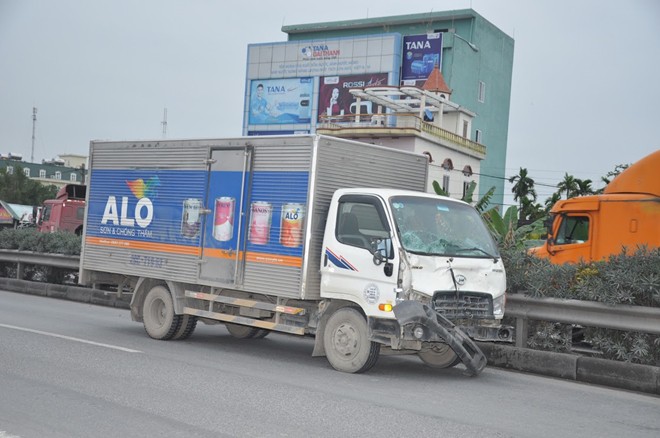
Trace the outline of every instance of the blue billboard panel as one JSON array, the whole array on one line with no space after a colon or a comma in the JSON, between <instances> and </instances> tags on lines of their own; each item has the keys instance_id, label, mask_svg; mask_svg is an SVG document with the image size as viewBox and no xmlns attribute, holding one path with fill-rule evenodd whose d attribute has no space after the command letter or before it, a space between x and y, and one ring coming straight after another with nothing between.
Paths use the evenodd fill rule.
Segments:
<instances>
[{"instance_id":1,"label":"blue billboard panel","mask_svg":"<svg viewBox=\"0 0 660 438\"><path fill-rule=\"evenodd\" d=\"M433 33L429 34L404 36L403 41L403 45L402 80L408 80L427 79L435 67L441 70L442 52L442 33Z\"/></svg>"},{"instance_id":2,"label":"blue billboard panel","mask_svg":"<svg viewBox=\"0 0 660 438\"><path fill-rule=\"evenodd\" d=\"M313 87L313 78L309 77L299 78L252 80L250 84L249 114L248 121L250 125L297 124L311 123L311 110Z\"/></svg>"}]
</instances>

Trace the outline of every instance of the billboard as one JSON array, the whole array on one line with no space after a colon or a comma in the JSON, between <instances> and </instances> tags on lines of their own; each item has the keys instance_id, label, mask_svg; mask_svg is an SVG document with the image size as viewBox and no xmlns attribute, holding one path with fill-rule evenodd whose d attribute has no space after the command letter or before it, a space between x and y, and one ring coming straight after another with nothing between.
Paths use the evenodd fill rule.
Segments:
<instances>
[{"instance_id":1,"label":"billboard","mask_svg":"<svg viewBox=\"0 0 660 438\"><path fill-rule=\"evenodd\" d=\"M373 74L366 74L342 76L328 76L320 78L319 90L318 113L319 121L337 119L332 121L341 121L342 116L346 117L345 121L349 121L347 116L358 113L357 101L348 91L353 88L363 88L371 86L384 86L388 85L388 73L375 73ZM359 111L362 114L370 114L376 112L376 108L372 108L372 102L362 102Z\"/></svg>"},{"instance_id":2,"label":"billboard","mask_svg":"<svg viewBox=\"0 0 660 438\"><path fill-rule=\"evenodd\" d=\"M252 80L250 84L249 115L249 125L267 125L280 124L311 123L311 110L313 87L313 78L308 77L300 78L276 79Z\"/></svg>"},{"instance_id":3,"label":"billboard","mask_svg":"<svg viewBox=\"0 0 660 438\"><path fill-rule=\"evenodd\" d=\"M432 33L428 34L404 36L403 42L402 81L426 80L435 67L441 70L442 54L442 33Z\"/></svg>"}]
</instances>

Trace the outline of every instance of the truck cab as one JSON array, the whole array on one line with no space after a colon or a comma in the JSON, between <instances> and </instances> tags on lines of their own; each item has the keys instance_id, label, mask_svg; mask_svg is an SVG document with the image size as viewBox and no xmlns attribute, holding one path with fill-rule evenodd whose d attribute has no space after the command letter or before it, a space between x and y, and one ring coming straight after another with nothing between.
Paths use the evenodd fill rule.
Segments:
<instances>
[{"instance_id":1,"label":"truck cab","mask_svg":"<svg viewBox=\"0 0 660 438\"><path fill-rule=\"evenodd\" d=\"M625 249L635 251L638 247L657 248L660 244L660 179L657 175L657 170L660 166L660 149L633 164L614 179L604 190L602 194L572 198L559 201L552 207L547 224L548 237L543 246L529 249L531 254L557 264L598 261L620 253Z\"/></svg>"},{"instance_id":2,"label":"truck cab","mask_svg":"<svg viewBox=\"0 0 660 438\"><path fill-rule=\"evenodd\" d=\"M44 201L38 223L38 231L49 233L60 231L70 232L78 235L82 235L85 206L86 186L75 184L67 184L58 191L56 198Z\"/></svg>"},{"instance_id":3,"label":"truck cab","mask_svg":"<svg viewBox=\"0 0 660 438\"><path fill-rule=\"evenodd\" d=\"M478 213L473 207L461 201L423 193L381 189L341 189L336 192L330 205L323 243L321 297L355 302L366 312L371 338L394 350L415 350L426 363L452 362L457 359L456 351L438 352L439 344L428 324L441 320L454 324L473 339L484 341L511 341L513 329L500 325L504 312L506 281L505 271L496 245ZM404 303L415 303L414 315L397 316L397 312L407 307ZM415 321L406 337L398 336L410 320Z\"/></svg>"}]
</instances>

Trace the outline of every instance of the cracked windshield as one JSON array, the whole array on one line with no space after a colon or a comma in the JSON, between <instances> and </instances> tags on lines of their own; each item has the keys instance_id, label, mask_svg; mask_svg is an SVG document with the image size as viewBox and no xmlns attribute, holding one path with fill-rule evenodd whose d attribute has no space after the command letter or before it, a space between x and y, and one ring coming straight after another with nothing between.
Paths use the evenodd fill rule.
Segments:
<instances>
[{"instance_id":1,"label":"cracked windshield","mask_svg":"<svg viewBox=\"0 0 660 438\"><path fill-rule=\"evenodd\" d=\"M397 231L403 246L409 252L422 255L477 257L483 258L490 257L500 257L497 248L491 236L477 211L468 205L429 198L413 197L395 197L390 200L395 219Z\"/></svg>"}]
</instances>

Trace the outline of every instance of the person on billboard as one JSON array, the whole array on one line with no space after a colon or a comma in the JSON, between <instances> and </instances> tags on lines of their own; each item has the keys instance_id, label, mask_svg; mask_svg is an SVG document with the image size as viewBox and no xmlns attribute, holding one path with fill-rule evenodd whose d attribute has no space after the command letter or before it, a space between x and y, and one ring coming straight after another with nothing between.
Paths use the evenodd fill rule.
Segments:
<instances>
[{"instance_id":1,"label":"person on billboard","mask_svg":"<svg viewBox=\"0 0 660 438\"><path fill-rule=\"evenodd\" d=\"M256 88L256 94L252 97L250 106L253 117L257 119L263 120L272 115L271 112L271 106L268 102L264 95L264 88L263 84L258 84Z\"/></svg>"},{"instance_id":2,"label":"person on billboard","mask_svg":"<svg viewBox=\"0 0 660 438\"><path fill-rule=\"evenodd\" d=\"M339 94L339 88L333 88L329 102L327 107L326 112L328 116L336 115L340 115Z\"/></svg>"}]
</instances>

